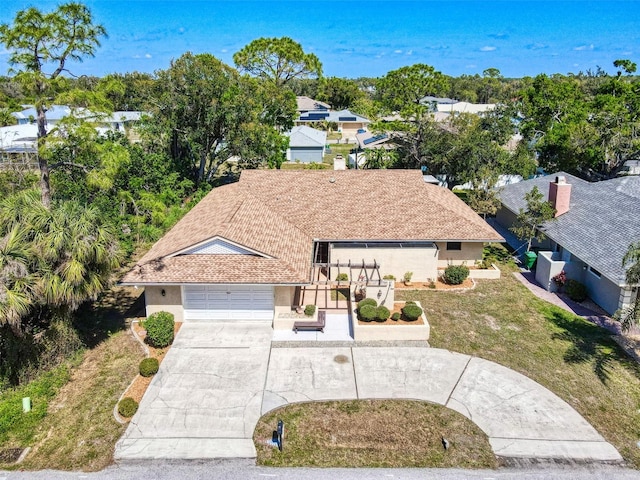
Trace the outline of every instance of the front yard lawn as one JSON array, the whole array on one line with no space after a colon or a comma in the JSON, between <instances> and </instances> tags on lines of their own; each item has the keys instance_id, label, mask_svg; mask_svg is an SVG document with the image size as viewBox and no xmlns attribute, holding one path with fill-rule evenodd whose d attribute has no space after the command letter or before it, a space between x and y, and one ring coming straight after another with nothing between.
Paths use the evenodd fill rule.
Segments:
<instances>
[{"instance_id":1,"label":"front yard lawn","mask_svg":"<svg viewBox=\"0 0 640 480\"><path fill-rule=\"evenodd\" d=\"M431 324L430 345L491 360L517 371L542 384L566 401L588 420L607 441L614 445L630 465L640 469L640 450L636 444L640 439L640 366L623 352L607 331L534 296L513 277L514 267L501 265L502 279L479 281L476 289L466 292L444 292L397 290L397 299L420 301Z\"/></svg>"}]
</instances>

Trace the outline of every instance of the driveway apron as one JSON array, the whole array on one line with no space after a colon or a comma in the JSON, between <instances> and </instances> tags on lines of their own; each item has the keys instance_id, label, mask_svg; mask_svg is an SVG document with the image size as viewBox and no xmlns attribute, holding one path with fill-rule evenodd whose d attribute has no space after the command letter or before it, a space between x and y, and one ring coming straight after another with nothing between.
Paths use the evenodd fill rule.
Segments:
<instances>
[{"instance_id":1,"label":"driveway apron","mask_svg":"<svg viewBox=\"0 0 640 480\"><path fill-rule=\"evenodd\" d=\"M254 458L256 454L252 439L254 429L259 419L269 356L272 331L270 322L184 323L143 398L138 411L116 446L115 459L190 458Z\"/></svg>"}]
</instances>

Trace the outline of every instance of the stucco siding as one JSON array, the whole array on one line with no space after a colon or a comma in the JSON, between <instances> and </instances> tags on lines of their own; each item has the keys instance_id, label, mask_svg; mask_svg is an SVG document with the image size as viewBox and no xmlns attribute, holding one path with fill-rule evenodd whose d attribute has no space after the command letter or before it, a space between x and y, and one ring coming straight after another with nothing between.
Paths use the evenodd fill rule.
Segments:
<instances>
[{"instance_id":1,"label":"stucco siding","mask_svg":"<svg viewBox=\"0 0 640 480\"><path fill-rule=\"evenodd\" d=\"M184 320L184 315L182 303L181 286L147 286L144 293L145 295L146 313L147 317L152 314L160 311L164 311L174 314L174 321L181 322ZM165 295L161 295L164 289Z\"/></svg>"},{"instance_id":2,"label":"stucco siding","mask_svg":"<svg viewBox=\"0 0 640 480\"><path fill-rule=\"evenodd\" d=\"M287 159L292 162L299 161L303 163L311 163L315 162L320 163L323 161L323 154L324 148L304 147L290 147L287 153Z\"/></svg>"},{"instance_id":3,"label":"stucco siding","mask_svg":"<svg viewBox=\"0 0 640 480\"><path fill-rule=\"evenodd\" d=\"M413 281L424 281L437 278L438 256L438 250L434 248L342 248L331 245L329 254L330 262L347 263L350 259L352 263L361 263L363 260L371 265L375 260L380 266L380 276L394 275L397 280L401 280L407 271L413 272ZM330 273L331 279L335 280L338 270L334 267ZM354 280L358 280L359 269L353 269ZM344 267L339 271L346 272Z\"/></svg>"},{"instance_id":4,"label":"stucco siding","mask_svg":"<svg viewBox=\"0 0 640 480\"><path fill-rule=\"evenodd\" d=\"M601 307L610 314L613 314L619 307L621 288L603 276L598 277L590 271L586 271L583 277L590 298Z\"/></svg>"},{"instance_id":5,"label":"stucco siding","mask_svg":"<svg viewBox=\"0 0 640 480\"><path fill-rule=\"evenodd\" d=\"M277 307L286 307L290 310L292 305L295 291L295 287L289 286L274 286L274 305Z\"/></svg>"},{"instance_id":6,"label":"stucco siding","mask_svg":"<svg viewBox=\"0 0 640 480\"><path fill-rule=\"evenodd\" d=\"M445 268L451 264L464 264L468 266L474 266L478 262L482 260L483 250L484 244L480 242L473 242L461 243L461 250L447 250L447 242L438 242L437 244L439 251L438 268Z\"/></svg>"}]
</instances>

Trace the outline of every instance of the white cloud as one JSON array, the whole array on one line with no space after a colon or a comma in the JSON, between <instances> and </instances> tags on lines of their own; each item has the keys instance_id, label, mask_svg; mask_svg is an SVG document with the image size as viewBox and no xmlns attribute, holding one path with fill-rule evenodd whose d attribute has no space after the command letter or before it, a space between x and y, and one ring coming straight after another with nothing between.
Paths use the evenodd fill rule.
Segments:
<instances>
[{"instance_id":1,"label":"white cloud","mask_svg":"<svg viewBox=\"0 0 640 480\"><path fill-rule=\"evenodd\" d=\"M495 51L496 49L496 47L492 46L484 46L480 48L480 51L487 52Z\"/></svg>"},{"instance_id":2,"label":"white cloud","mask_svg":"<svg viewBox=\"0 0 640 480\"><path fill-rule=\"evenodd\" d=\"M398 54L402 54L403 52L403 51L398 49L393 51L395 52L393 53Z\"/></svg>"},{"instance_id":3,"label":"white cloud","mask_svg":"<svg viewBox=\"0 0 640 480\"><path fill-rule=\"evenodd\" d=\"M405 53L407 56L411 56L413 54L413 50L409 50Z\"/></svg>"},{"instance_id":4,"label":"white cloud","mask_svg":"<svg viewBox=\"0 0 640 480\"><path fill-rule=\"evenodd\" d=\"M577 51L593 50L594 49L594 45L592 44L588 45L583 45L575 47L574 50Z\"/></svg>"},{"instance_id":5,"label":"white cloud","mask_svg":"<svg viewBox=\"0 0 640 480\"><path fill-rule=\"evenodd\" d=\"M221 52L222 53L227 53L228 51L228 49L224 48L226 49L222 49Z\"/></svg>"},{"instance_id":6,"label":"white cloud","mask_svg":"<svg viewBox=\"0 0 640 480\"><path fill-rule=\"evenodd\" d=\"M146 55L145 53L145 58L149 59L152 58L152 55L148 53Z\"/></svg>"}]
</instances>

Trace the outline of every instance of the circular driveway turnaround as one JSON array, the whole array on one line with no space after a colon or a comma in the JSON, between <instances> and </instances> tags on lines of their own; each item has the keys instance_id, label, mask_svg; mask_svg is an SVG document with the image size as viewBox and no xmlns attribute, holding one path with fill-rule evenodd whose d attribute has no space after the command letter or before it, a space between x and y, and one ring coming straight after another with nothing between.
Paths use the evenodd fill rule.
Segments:
<instances>
[{"instance_id":1,"label":"circular driveway turnaround","mask_svg":"<svg viewBox=\"0 0 640 480\"><path fill-rule=\"evenodd\" d=\"M136 414L116 446L115 460L167 458L187 459L226 458L253 458L257 455L251 437L261 415L275 408L294 402L365 399L411 399L432 402L456 410L477 424L488 436L495 454L504 457L553 458L600 461L622 461L620 454L608 443L569 405L547 389L519 373L489 361L444 350L426 347L271 347L272 328L269 322L224 322L220 323L184 323L147 391Z\"/></svg>"}]
</instances>

